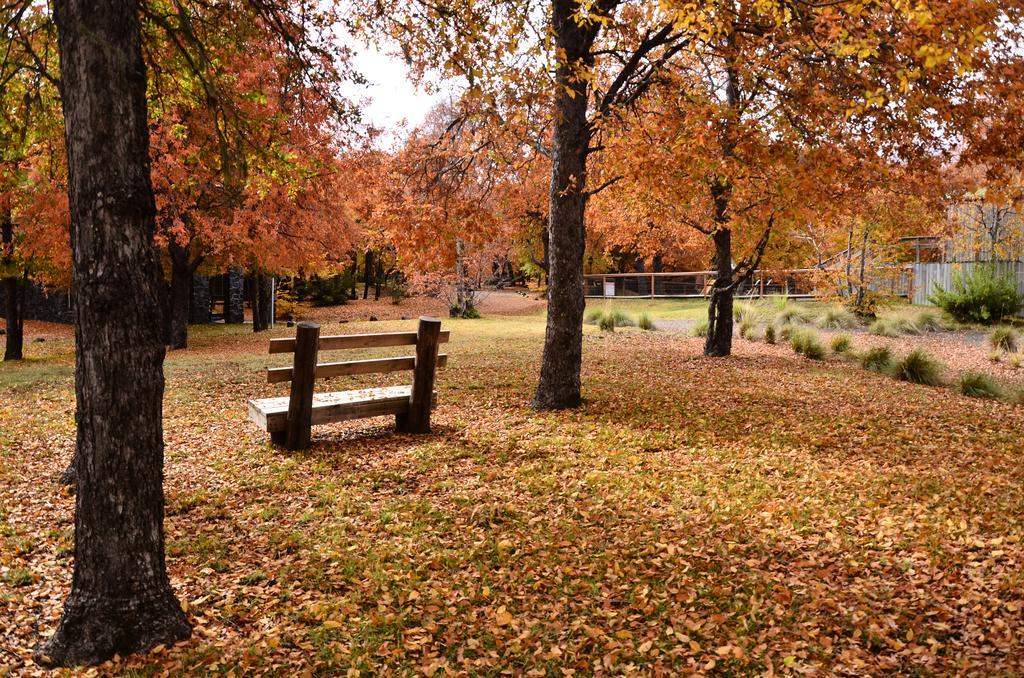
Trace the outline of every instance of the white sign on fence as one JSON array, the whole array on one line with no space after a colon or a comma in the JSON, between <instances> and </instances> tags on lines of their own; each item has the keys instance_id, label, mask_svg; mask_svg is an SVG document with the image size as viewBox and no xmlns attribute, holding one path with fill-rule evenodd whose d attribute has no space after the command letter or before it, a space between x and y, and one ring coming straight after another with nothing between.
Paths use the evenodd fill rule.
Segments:
<instances>
[{"instance_id":1,"label":"white sign on fence","mask_svg":"<svg viewBox=\"0 0 1024 678\"><path fill-rule=\"evenodd\" d=\"M604 292L604 297L613 297L616 295L615 288L615 282L612 280L605 280L603 284Z\"/></svg>"}]
</instances>

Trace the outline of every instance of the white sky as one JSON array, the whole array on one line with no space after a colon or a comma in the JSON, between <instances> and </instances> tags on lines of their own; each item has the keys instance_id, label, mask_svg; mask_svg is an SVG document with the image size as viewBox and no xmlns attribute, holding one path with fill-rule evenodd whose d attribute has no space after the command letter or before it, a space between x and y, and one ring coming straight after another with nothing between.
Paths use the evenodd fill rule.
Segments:
<instances>
[{"instance_id":1,"label":"white sky","mask_svg":"<svg viewBox=\"0 0 1024 678\"><path fill-rule=\"evenodd\" d=\"M368 86L360 89L353 94L364 101L362 109L365 121L385 131L379 145L388 146L401 137L403 127L412 128L422 123L430 109L445 97L444 90L431 94L413 85L409 78L409 71L402 59L382 52L372 47L360 45L355 48L354 66L369 82Z\"/></svg>"}]
</instances>

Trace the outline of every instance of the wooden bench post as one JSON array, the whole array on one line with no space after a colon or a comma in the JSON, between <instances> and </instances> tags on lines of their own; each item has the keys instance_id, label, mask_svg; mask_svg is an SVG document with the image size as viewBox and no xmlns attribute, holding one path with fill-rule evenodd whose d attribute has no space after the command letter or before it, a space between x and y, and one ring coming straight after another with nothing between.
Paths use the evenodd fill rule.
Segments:
<instances>
[{"instance_id":1,"label":"wooden bench post","mask_svg":"<svg viewBox=\"0 0 1024 678\"><path fill-rule=\"evenodd\" d=\"M417 338L415 363L409 410L408 414L396 416L396 426L399 431L415 433L429 433L431 411L433 403L433 395L441 322L438 318L424 316L419 319Z\"/></svg>"},{"instance_id":2,"label":"wooden bench post","mask_svg":"<svg viewBox=\"0 0 1024 678\"><path fill-rule=\"evenodd\" d=\"M319 324L308 322L300 322L297 326L296 339L286 432L286 445L289 450L300 450L310 447L312 407L320 330Z\"/></svg>"}]
</instances>

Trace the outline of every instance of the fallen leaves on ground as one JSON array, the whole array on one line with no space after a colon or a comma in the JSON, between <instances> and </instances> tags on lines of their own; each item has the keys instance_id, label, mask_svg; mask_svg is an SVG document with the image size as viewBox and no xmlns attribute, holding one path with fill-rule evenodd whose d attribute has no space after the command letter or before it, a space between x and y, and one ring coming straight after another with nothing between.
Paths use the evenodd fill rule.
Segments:
<instances>
[{"instance_id":1,"label":"fallen leaves on ground","mask_svg":"<svg viewBox=\"0 0 1024 678\"><path fill-rule=\"evenodd\" d=\"M785 348L738 342L733 359L704 359L699 339L634 331L585 335L584 407L568 412L534 413L527 406L536 379L544 326L539 316L449 322L451 366L439 375L435 433L424 436L396 434L384 418L316 428L313 450L295 455L268 446L267 435L245 421L245 399L285 392L263 381L267 335L254 337L243 328L205 328L193 334L191 349L169 355L166 424L167 556L173 583L196 628L191 641L100 667L100 672L326 675L515 673L528 675L829 673L847 675L907 673L1007 675L1024 672L1022 549L1024 502L1022 407L961 397L953 390L907 385L844 363L805 361ZM66 347L48 360L0 369L0 613L0 665L31 674L30 647L54 628L70 582L74 499L53 482L72 454L74 435L71 359ZM326 331L392 331L409 326L409 321L335 325ZM334 390L373 380L331 382Z\"/></svg>"}]
</instances>

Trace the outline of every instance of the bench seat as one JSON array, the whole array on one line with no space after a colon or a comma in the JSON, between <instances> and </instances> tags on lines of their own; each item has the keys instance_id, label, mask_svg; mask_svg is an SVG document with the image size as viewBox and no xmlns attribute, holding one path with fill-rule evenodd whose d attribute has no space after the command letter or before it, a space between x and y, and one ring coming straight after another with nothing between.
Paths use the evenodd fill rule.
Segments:
<instances>
[{"instance_id":1,"label":"bench seat","mask_svg":"<svg viewBox=\"0 0 1024 678\"><path fill-rule=\"evenodd\" d=\"M311 425L324 424L368 417L406 414L409 410L412 385L395 386L313 394ZM265 430L271 433L285 431L289 404L289 396L248 400L248 418ZM436 390L432 399L432 408L436 403Z\"/></svg>"}]
</instances>

